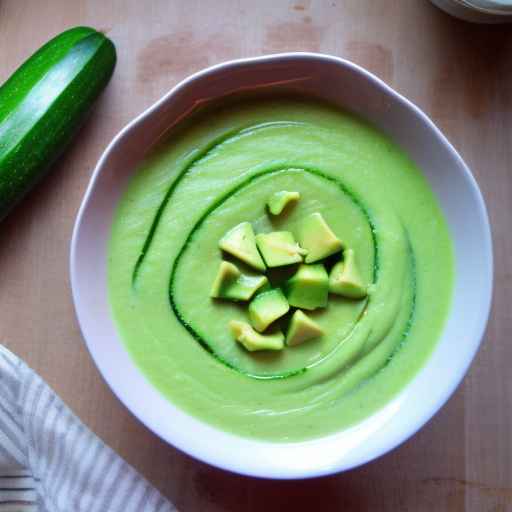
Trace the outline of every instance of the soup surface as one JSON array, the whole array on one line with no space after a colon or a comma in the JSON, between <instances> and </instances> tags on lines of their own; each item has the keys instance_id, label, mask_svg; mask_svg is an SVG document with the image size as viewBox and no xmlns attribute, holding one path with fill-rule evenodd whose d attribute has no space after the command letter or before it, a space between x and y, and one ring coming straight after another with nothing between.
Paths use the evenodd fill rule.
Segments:
<instances>
[{"instance_id":1,"label":"soup surface","mask_svg":"<svg viewBox=\"0 0 512 512\"><path fill-rule=\"evenodd\" d=\"M172 402L190 414L224 430L244 436L277 441L297 441L324 435L349 427L382 408L412 379L428 358L439 337L450 305L453 276L452 244L444 218L427 181L406 154L386 136L362 120L322 103L292 98L245 100L198 113L167 134L135 173L117 209L112 230L108 266L110 302L118 330L132 358L152 384ZM325 331L321 338L278 352L250 352L234 340L228 325L231 320L247 320L247 308L235 302L210 299L210 290L223 256L217 244L227 231L241 222L250 221L255 232L288 231L294 233L302 218L319 211L332 230L356 256L358 268L370 291L367 298L356 301L330 294L328 306L307 314ZM264 204L274 192L283 190L298 191L301 199L282 215L269 216Z\"/></svg>"}]
</instances>

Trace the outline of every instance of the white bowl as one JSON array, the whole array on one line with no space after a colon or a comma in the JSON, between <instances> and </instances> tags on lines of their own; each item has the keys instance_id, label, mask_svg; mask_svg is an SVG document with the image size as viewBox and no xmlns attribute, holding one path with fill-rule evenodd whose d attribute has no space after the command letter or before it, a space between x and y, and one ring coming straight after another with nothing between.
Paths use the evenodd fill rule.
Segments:
<instances>
[{"instance_id":1,"label":"white bowl","mask_svg":"<svg viewBox=\"0 0 512 512\"><path fill-rule=\"evenodd\" d=\"M308 53L288 53L227 62L196 73L179 84L121 131L110 144L98 162L79 212L71 243L71 285L78 320L88 348L99 370L116 395L136 417L161 438L194 457L210 464L246 475L283 479L319 476L350 469L380 456L406 440L428 421L448 399L464 376L481 342L490 309L492 286L492 244L487 212L479 189L468 167L443 135L423 112L376 77L353 63L331 56ZM201 103L240 91L271 87L313 95L327 100L368 120L385 132L407 151L426 176L438 198L448 222L455 245L456 277L452 309L439 342L427 364L396 398L376 414L350 429L318 439L296 443L273 443L239 437L219 430L187 414L165 399L149 382L130 358L112 320L107 291L107 248L114 211L129 179L142 157L163 132Z\"/></svg>"},{"instance_id":2,"label":"white bowl","mask_svg":"<svg viewBox=\"0 0 512 512\"><path fill-rule=\"evenodd\" d=\"M477 23L491 24L498 23L508 23L512 22L512 3L508 0L431 0L432 3L447 13L462 20Z\"/></svg>"}]
</instances>

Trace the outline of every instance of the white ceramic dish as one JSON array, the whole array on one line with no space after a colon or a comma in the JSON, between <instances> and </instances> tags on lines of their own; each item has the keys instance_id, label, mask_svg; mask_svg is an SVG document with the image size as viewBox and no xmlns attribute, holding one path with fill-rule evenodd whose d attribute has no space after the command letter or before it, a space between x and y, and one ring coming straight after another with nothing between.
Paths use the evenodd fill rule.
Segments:
<instances>
[{"instance_id":1,"label":"white ceramic dish","mask_svg":"<svg viewBox=\"0 0 512 512\"><path fill-rule=\"evenodd\" d=\"M509 0L431 0L432 3L447 13L462 20L477 23L491 24L506 23L512 22L512 2Z\"/></svg>"},{"instance_id":2,"label":"white ceramic dish","mask_svg":"<svg viewBox=\"0 0 512 512\"><path fill-rule=\"evenodd\" d=\"M492 250L490 229L484 202L471 172L451 145L424 113L377 78L357 65L332 56L306 53L288 53L229 62L212 67L195 74L182 82L122 130L110 144L98 162L78 215L71 245L71 282L74 302L81 329L89 350L100 372L116 395L136 417L161 438L194 457L218 467L248 475L281 479L312 477L350 469L380 456L403 442L428 421L448 399L464 376L480 344L490 309L492 285ZM239 91L273 87L282 90L291 90L323 98L368 119L389 135L409 153L426 175L440 202L449 224L455 245L456 277L452 310L439 343L428 363L407 388L383 409L357 426L330 436L299 443L272 443L242 438L218 430L187 414L170 403L149 383L130 358L117 332L110 314L106 274L107 248L113 214L117 203L138 162L163 132L199 104Z\"/></svg>"}]
</instances>

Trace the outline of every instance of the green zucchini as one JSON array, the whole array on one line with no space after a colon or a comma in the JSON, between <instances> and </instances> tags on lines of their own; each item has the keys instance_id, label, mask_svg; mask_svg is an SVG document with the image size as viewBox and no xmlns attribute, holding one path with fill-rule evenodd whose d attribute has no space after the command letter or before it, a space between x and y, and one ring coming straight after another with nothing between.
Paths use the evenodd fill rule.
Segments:
<instances>
[{"instance_id":1,"label":"green zucchini","mask_svg":"<svg viewBox=\"0 0 512 512\"><path fill-rule=\"evenodd\" d=\"M113 72L116 61L116 52L113 43L104 35L89 27L76 27L62 33L47 43L28 59L0 88L0 221L45 174L73 137L97 96L106 86Z\"/></svg>"}]
</instances>

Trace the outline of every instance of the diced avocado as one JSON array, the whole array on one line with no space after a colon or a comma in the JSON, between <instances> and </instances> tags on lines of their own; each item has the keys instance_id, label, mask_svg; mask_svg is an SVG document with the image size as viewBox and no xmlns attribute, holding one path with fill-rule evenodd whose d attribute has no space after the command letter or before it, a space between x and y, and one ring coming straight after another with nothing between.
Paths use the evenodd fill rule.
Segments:
<instances>
[{"instance_id":1,"label":"diced avocado","mask_svg":"<svg viewBox=\"0 0 512 512\"><path fill-rule=\"evenodd\" d=\"M222 261L219 268L218 272L211 289L210 297L215 298L220 298L232 300L249 300L257 290L269 283L265 276L251 276L242 274L236 266L230 262Z\"/></svg>"},{"instance_id":2,"label":"diced avocado","mask_svg":"<svg viewBox=\"0 0 512 512\"><path fill-rule=\"evenodd\" d=\"M322 336L324 333L320 326L300 310L296 310L292 317L288 329L286 337L286 345L290 346L294 346L318 337Z\"/></svg>"},{"instance_id":3,"label":"diced avocado","mask_svg":"<svg viewBox=\"0 0 512 512\"><path fill-rule=\"evenodd\" d=\"M328 275L323 265L319 264L310 265L302 264L297 271L285 284L285 294L290 305L299 308L310 310L327 306L329 283Z\"/></svg>"},{"instance_id":4,"label":"diced avocado","mask_svg":"<svg viewBox=\"0 0 512 512\"><path fill-rule=\"evenodd\" d=\"M281 290L277 288L257 294L250 303L248 309L250 321L252 325L257 331L262 332L273 322L287 313L289 309L289 304Z\"/></svg>"},{"instance_id":5,"label":"diced avocado","mask_svg":"<svg viewBox=\"0 0 512 512\"><path fill-rule=\"evenodd\" d=\"M306 252L296 242L291 232L285 231L274 232L256 235L256 240L257 246L261 253L268 267L277 267L302 262L302 257Z\"/></svg>"},{"instance_id":6,"label":"diced avocado","mask_svg":"<svg viewBox=\"0 0 512 512\"><path fill-rule=\"evenodd\" d=\"M232 297L226 297L236 300L240 300L247 301L251 299L258 290L264 289L269 284L266 276L253 276L242 274L237 282L231 291Z\"/></svg>"},{"instance_id":7,"label":"diced avocado","mask_svg":"<svg viewBox=\"0 0 512 512\"><path fill-rule=\"evenodd\" d=\"M350 298L359 299L363 298L367 296L367 288L364 284L356 264L355 259L354 251L351 249L344 251L344 260L335 264L331 271L329 278L329 292Z\"/></svg>"},{"instance_id":8,"label":"diced avocado","mask_svg":"<svg viewBox=\"0 0 512 512\"><path fill-rule=\"evenodd\" d=\"M226 252L236 257L250 266L258 270L265 271L265 265L260 255L256 246L255 235L252 226L249 222L243 222L233 228L224 235L219 242L219 247Z\"/></svg>"},{"instance_id":9,"label":"diced avocado","mask_svg":"<svg viewBox=\"0 0 512 512\"><path fill-rule=\"evenodd\" d=\"M245 347L248 351L271 350L282 350L284 347L284 336L280 331L272 334L263 335L255 331L248 323L240 321L232 320L229 324L230 329L235 339Z\"/></svg>"},{"instance_id":10,"label":"diced avocado","mask_svg":"<svg viewBox=\"0 0 512 512\"><path fill-rule=\"evenodd\" d=\"M293 201L298 201L300 198L300 193L295 191L287 191L283 190L275 193L267 200L267 205L269 210L271 214L276 216L282 213L282 212L289 203Z\"/></svg>"},{"instance_id":11,"label":"diced avocado","mask_svg":"<svg viewBox=\"0 0 512 512\"><path fill-rule=\"evenodd\" d=\"M316 212L303 219L299 224L296 230L297 239L301 247L307 250L307 254L305 258L305 263L313 263L325 258L343 249L343 245L330 228L320 213Z\"/></svg>"},{"instance_id":12,"label":"diced avocado","mask_svg":"<svg viewBox=\"0 0 512 512\"><path fill-rule=\"evenodd\" d=\"M229 262L222 261L220 265L215 279L212 286L210 293L210 297L219 298L225 295L226 290L230 289L236 282L241 275L241 273L237 267L233 264Z\"/></svg>"}]
</instances>

